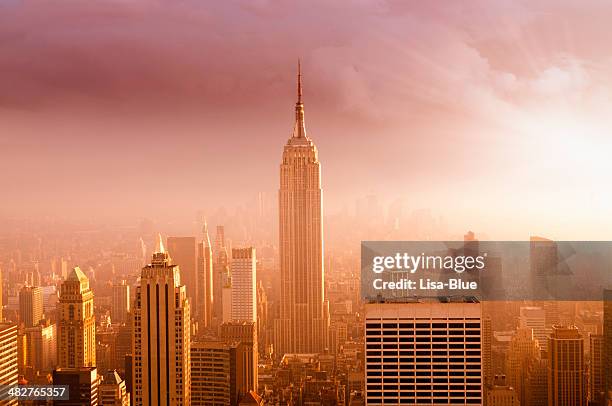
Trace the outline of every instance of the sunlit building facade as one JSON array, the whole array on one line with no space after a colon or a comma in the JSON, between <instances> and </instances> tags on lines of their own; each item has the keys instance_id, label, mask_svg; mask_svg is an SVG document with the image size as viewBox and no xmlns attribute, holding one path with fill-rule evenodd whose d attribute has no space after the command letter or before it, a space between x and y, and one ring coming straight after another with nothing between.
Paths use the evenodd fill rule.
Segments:
<instances>
[{"instance_id":1,"label":"sunlit building facade","mask_svg":"<svg viewBox=\"0 0 612 406\"><path fill-rule=\"evenodd\" d=\"M322 353L328 346L329 313L324 291L323 254L321 169L316 146L306 133L304 118L304 106L302 99L301 72L298 72L298 98L295 108L295 125L293 133L284 148L280 170L279 209L280 291L280 317L274 323L274 344L276 355L281 356L285 353Z\"/></svg>"}]
</instances>

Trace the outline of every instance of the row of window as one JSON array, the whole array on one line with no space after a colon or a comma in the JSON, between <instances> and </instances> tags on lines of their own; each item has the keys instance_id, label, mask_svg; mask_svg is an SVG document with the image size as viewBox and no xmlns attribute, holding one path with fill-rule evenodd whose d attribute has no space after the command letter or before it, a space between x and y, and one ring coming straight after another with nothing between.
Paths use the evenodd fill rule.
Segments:
<instances>
[{"instance_id":1,"label":"row of window","mask_svg":"<svg viewBox=\"0 0 612 406\"><path fill-rule=\"evenodd\" d=\"M384 399L380 399L379 404L375 398L383 398L383 392L368 392L368 405L391 405L416 403L423 404L423 401L431 398L440 397L443 399L433 399L431 403L433 405L464 404L480 404L481 402L480 392L472 393L457 392L434 394L430 392L421 392L417 393L403 392L384 392Z\"/></svg>"},{"instance_id":2,"label":"row of window","mask_svg":"<svg viewBox=\"0 0 612 406\"><path fill-rule=\"evenodd\" d=\"M381 329L379 328L388 329L412 329L416 328L419 329L442 328L479 328L481 327L480 323L473 323L469 322L463 323L455 323L451 322L447 323L438 322L430 323L377 323L367 322L366 325L366 329Z\"/></svg>"},{"instance_id":3,"label":"row of window","mask_svg":"<svg viewBox=\"0 0 612 406\"><path fill-rule=\"evenodd\" d=\"M368 357L367 360L369 364L367 365L372 365L377 363L387 365L391 365L399 363L463 363L465 362L470 363L480 363L482 359L478 358L458 358L454 357L450 358L414 358L384 359L372 357Z\"/></svg>"},{"instance_id":4,"label":"row of window","mask_svg":"<svg viewBox=\"0 0 612 406\"><path fill-rule=\"evenodd\" d=\"M442 349L443 348L458 349L463 348L464 342L468 342L465 345L466 348L480 348L480 339L466 339L464 340L451 337L445 341L445 344L435 340L428 341L430 340L417 341L418 344L409 345L400 343L400 345L394 344L380 344L382 343L367 344L365 349L377 349L404 350L419 349L438 348Z\"/></svg>"},{"instance_id":5,"label":"row of window","mask_svg":"<svg viewBox=\"0 0 612 406\"><path fill-rule=\"evenodd\" d=\"M411 391L417 391L417 393L427 393L423 391L428 391L435 396L446 396L445 392L440 393L436 391L446 391L446 392L453 391L481 391L481 385L431 385L427 386L419 385L383 385L368 385L367 388L368 392L373 391L386 391L390 390Z\"/></svg>"},{"instance_id":6,"label":"row of window","mask_svg":"<svg viewBox=\"0 0 612 406\"><path fill-rule=\"evenodd\" d=\"M464 377L460 378L451 378L447 377L441 378L434 378L429 377L425 378L416 378L416 383L420 384L443 383L441 384L450 383L481 383L481 378L468 378ZM373 383L382 383L386 385L393 384L397 384L398 377L388 378L375 378L368 376L367 381L368 384ZM415 378L399 378L400 383L414 383ZM417 372L417 375L421 375L421 373ZM402 388L404 387L402 384Z\"/></svg>"},{"instance_id":7,"label":"row of window","mask_svg":"<svg viewBox=\"0 0 612 406\"><path fill-rule=\"evenodd\" d=\"M441 329L439 330L382 330L366 331L366 339L373 337L382 336L401 336L405 337L416 336L443 335L481 335L481 330L469 330L463 329L457 330Z\"/></svg>"},{"instance_id":8,"label":"row of window","mask_svg":"<svg viewBox=\"0 0 612 406\"><path fill-rule=\"evenodd\" d=\"M430 371L409 371L405 370L395 371L376 371L368 369L367 374L368 378L381 376L388 377L400 377L400 383L404 377L425 376L430 377L428 376L437 377L480 377L482 373L478 370L470 371L465 370L438 371L440 370Z\"/></svg>"}]
</instances>

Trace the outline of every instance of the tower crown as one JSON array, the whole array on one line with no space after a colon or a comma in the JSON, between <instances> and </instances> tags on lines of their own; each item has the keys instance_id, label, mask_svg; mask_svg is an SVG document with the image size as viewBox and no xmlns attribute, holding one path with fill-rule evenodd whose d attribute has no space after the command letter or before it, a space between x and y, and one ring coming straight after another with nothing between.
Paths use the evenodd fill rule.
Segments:
<instances>
[{"instance_id":1,"label":"tower crown","mask_svg":"<svg viewBox=\"0 0 612 406\"><path fill-rule=\"evenodd\" d=\"M291 145L302 144L307 145L309 140L306 134L305 126L304 113L304 105L302 99L302 86L301 63L299 59L298 60L297 87L297 101L295 107L295 124L293 134L289 142Z\"/></svg>"},{"instance_id":2,"label":"tower crown","mask_svg":"<svg viewBox=\"0 0 612 406\"><path fill-rule=\"evenodd\" d=\"M152 260L152 265L161 266L165 266L170 265L171 260L168 252L165 250L162 239L161 234L159 234L157 248L155 253L153 253Z\"/></svg>"}]
</instances>

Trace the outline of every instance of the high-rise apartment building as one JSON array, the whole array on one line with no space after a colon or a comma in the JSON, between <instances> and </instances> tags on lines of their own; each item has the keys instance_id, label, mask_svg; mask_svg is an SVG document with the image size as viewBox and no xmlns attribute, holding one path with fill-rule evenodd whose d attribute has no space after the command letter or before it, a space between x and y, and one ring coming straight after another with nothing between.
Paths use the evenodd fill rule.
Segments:
<instances>
[{"instance_id":1,"label":"high-rise apartment building","mask_svg":"<svg viewBox=\"0 0 612 406\"><path fill-rule=\"evenodd\" d=\"M127 322L131 304L130 291L130 286L128 285L126 280L121 280L120 282L113 285L112 290L111 315L111 322L115 324L123 324Z\"/></svg>"},{"instance_id":2,"label":"high-rise apartment building","mask_svg":"<svg viewBox=\"0 0 612 406\"><path fill-rule=\"evenodd\" d=\"M236 321L244 321L257 322L257 303L256 280L256 253L255 248L250 247L240 249L236 248L232 249L231 270L231 280L232 284L231 297L231 320Z\"/></svg>"},{"instance_id":3,"label":"high-rise apartment building","mask_svg":"<svg viewBox=\"0 0 612 406\"><path fill-rule=\"evenodd\" d=\"M301 73L298 68L297 102L295 106L295 124L293 133L285 145L280 167L279 210L280 291L280 314L274 325L274 345L277 356L281 356L286 353L322 353L328 345L329 312L324 289L321 169L316 146L306 133L302 97Z\"/></svg>"},{"instance_id":4,"label":"high-rise apartment building","mask_svg":"<svg viewBox=\"0 0 612 406\"><path fill-rule=\"evenodd\" d=\"M57 328L58 360L58 367L65 368L91 367L96 365L96 331L93 300L93 294L89 285L89 280L79 268L75 267L68 275L66 279L61 285L59 301L57 306L58 318Z\"/></svg>"},{"instance_id":5,"label":"high-rise apartment building","mask_svg":"<svg viewBox=\"0 0 612 406\"><path fill-rule=\"evenodd\" d=\"M548 351L548 406L582 406L586 405L585 367L584 358L584 340L576 327L567 327L555 326L549 338Z\"/></svg>"},{"instance_id":6,"label":"high-rise apartment building","mask_svg":"<svg viewBox=\"0 0 612 406\"><path fill-rule=\"evenodd\" d=\"M108 370L99 386L99 396L100 406L130 406L130 400L126 388L125 382L115 370Z\"/></svg>"},{"instance_id":7,"label":"high-rise apartment building","mask_svg":"<svg viewBox=\"0 0 612 406\"><path fill-rule=\"evenodd\" d=\"M133 370L134 400L136 405L151 406L161 404L173 406L181 406L190 405L190 388L191 384L190 365L190 306L185 287L181 284L179 267L172 264L169 254L165 250L160 236L158 251L153 254L152 263L142 268L140 285L136 290L133 314L134 319L133 346L134 363Z\"/></svg>"},{"instance_id":8,"label":"high-rise apartment building","mask_svg":"<svg viewBox=\"0 0 612 406\"><path fill-rule=\"evenodd\" d=\"M18 385L18 351L17 347L18 331L17 325L8 323L0 323L0 386L2 386L0 393L5 400L0 401L2 405L16 406L19 402L13 397L9 397L5 398L6 394L6 388L10 385Z\"/></svg>"},{"instance_id":9,"label":"high-rise apartment building","mask_svg":"<svg viewBox=\"0 0 612 406\"><path fill-rule=\"evenodd\" d=\"M368 405L384 405L405 403L439 405L458 404L482 405L482 379L481 304L473 298L450 300L440 298L398 302L374 302L365 304L365 327L366 355L365 367L366 387L366 400Z\"/></svg>"},{"instance_id":10,"label":"high-rise apartment building","mask_svg":"<svg viewBox=\"0 0 612 406\"><path fill-rule=\"evenodd\" d=\"M191 304L197 303L197 273L198 269L197 262L198 251L195 237L168 237L167 241L168 245L168 252L172 260L173 264L178 266L180 271L180 280L182 285L185 286L187 296Z\"/></svg>"},{"instance_id":11,"label":"high-rise apartment building","mask_svg":"<svg viewBox=\"0 0 612 406\"><path fill-rule=\"evenodd\" d=\"M20 322L23 323L26 328L37 325L43 319L43 298L42 289L37 286L25 286L19 290L19 310Z\"/></svg>"},{"instance_id":12,"label":"high-rise apartment building","mask_svg":"<svg viewBox=\"0 0 612 406\"><path fill-rule=\"evenodd\" d=\"M54 385L68 386L69 399L63 400L54 400L53 405L74 406L96 406L100 404L99 395L99 385L101 380L96 367L81 367L79 368L58 368L53 371L52 377Z\"/></svg>"},{"instance_id":13,"label":"high-rise apartment building","mask_svg":"<svg viewBox=\"0 0 612 406\"><path fill-rule=\"evenodd\" d=\"M204 222L203 231L203 239L198 245L198 266L197 289L197 308L196 313L197 319L203 327L208 327L212 325L213 311L213 304L215 293L213 289L213 256L211 244L208 232L208 227L206 222Z\"/></svg>"}]
</instances>

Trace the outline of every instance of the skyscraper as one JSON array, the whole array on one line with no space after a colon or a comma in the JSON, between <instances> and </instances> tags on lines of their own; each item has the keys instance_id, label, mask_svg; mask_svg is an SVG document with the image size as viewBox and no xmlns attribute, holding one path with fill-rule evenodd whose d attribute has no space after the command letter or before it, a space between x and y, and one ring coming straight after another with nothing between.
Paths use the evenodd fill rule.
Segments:
<instances>
[{"instance_id":1,"label":"skyscraper","mask_svg":"<svg viewBox=\"0 0 612 406\"><path fill-rule=\"evenodd\" d=\"M419 405L482 404L481 315L481 304L474 299L465 298L460 301L450 301L444 298L415 300L410 302L366 303L365 308L365 327L366 355L365 366L366 388L366 400L368 405L381 405L410 403Z\"/></svg>"},{"instance_id":2,"label":"skyscraper","mask_svg":"<svg viewBox=\"0 0 612 406\"><path fill-rule=\"evenodd\" d=\"M180 279L181 283L186 289L187 296L191 304L197 303L197 246L195 237L168 237L167 241L168 245L168 253L174 265L178 266L180 270Z\"/></svg>"},{"instance_id":3,"label":"skyscraper","mask_svg":"<svg viewBox=\"0 0 612 406\"><path fill-rule=\"evenodd\" d=\"M35 286L24 286L19 292L19 300L20 322L24 324L26 328L37 325L43 317L43 301L42 288Z\"/></svg>"},{"instance_id":4,"label":"skyscraper","mask_svg":"<svg viewBox=\"0 0 612 406\"><path fill-rule=\"evenodd\" d=\"M192 375L191 400L193 405L226 406L230 406L231 356L232 346L223 341L211 340L204 340L191 343L191 367Z\"/></svg>"},{"instance_id":5,"label":"skyscraper","mask_svg":"<svg viewBox=\"0 0 612 406\"><path fill-rule=\"evenodd\" d=\"M112 323L119 324L123 324L127 322L130 309L130 287L124 279L118 283L113 285L112 290L111 317Z\"/></svg>"},{"instance_id":6,"label":"skyscraper","mask_svg":"<svg viewBox=\"0 0 612 406\"><path fill-rule=\"evenodd\" d=\"M258 345L257 328L254 321L243 321L241 322L231 322L222 324L220 330L220 335L222 339L229 343L238 342L243 346L240 351L241 357L236 367L236 376L232 378L236 388L235 393L239 396L246 394L251 390L257 391L258 386Z\"/></svg>"},{"instance_id":7,"label":"skyscraper","mask_svg":"<svg viewBox=\"0 0 612 406\"><path fill-rule=\"evenodd\" d=\"M93 294L90 288L88 279L79 267L74 267L61 286L58 307L58 324L57 328L58 358L58 366L62 368L75 368L96 366L95 319L93 301Z\"/></svg>"},{"instance_id":8,"label":"skyscraper","mask_svg":"<svg viewBox=\"0 0 612 406\"><path fill-rule=\"evenodd\" d=\"M57 361L57 347L56 324L50 324L46 319L45 322L25 329L25 341L26 365L34 376L37 372L45 373L49 373L56 367Z\"/></svg>"},{"instance_id":9,"label":"skyscraper","mask_svg":"<svg viewBox=\"0 0 612 406\"><path fill-rule=\"evenodd\" d=\"M538 342L535 338L533 329L526 327L519 327L512 338L506 356L506 367L508 382L515 390L520 404L526 404L526 387L528 367L540 358L540 349Z\"/></svg>"},{"instance_id":10,"label":"skyscraper","mask_svg":"<svg viewBox=\"0 0 612 406\"><path fill-rule=\"evenodd\" d=\"M256 252L254 247L240 249L232 248L231 270L232 290L231 319L235 321L244 321L257 322L256 267Z\"/></svg>"},{"instance_id":11,"label":"skyscraper","mask_svg":"<svg viewBox=\"0 0 612 406\"><path fill-rule=\"evenodd\" d=\"M218 293L213 291L213 258L212 249L208 232L207 222L205 220L203 228L203 239L198 245L198 267L197 290L197 297L198 301L196 314L199 322L205 327L211 326L212 320L214 295Z\"/></svg>"},{"instance_id":12,"label":"skyscraper","mask_svg":"<svg viewBox=\"0 0 612 406\"><path fill-rule=\"evenodd\" d=\"M224 319L229 320L231 315L223 313L224 305L224 301L231 303L231 299L224 294L225 288L230 286L231 282L229 272L229 260L227 250L225 245L224 226L217 226L216 233L215 242L213 250L214 257L213 266L213 290L215 297L213 303L213 318L217 326L222 323Z\"/></svg>"},{"instance_id":13,"label":"skyscraper","mask_svg":"<svg viewBox=\"0 0 612 406\"><path fill-rule=\"evenodd\" d=\"M2 391L0 395L4 395L5 392L8 385L17 385L18 381L18 363L17 338L18 334L17 329L17 325L8 323L0 323L0 386L2 386ZM14 397L10 400L4 400L0 401L2 405L16 406L18 402Z\"/></svg>"},{"instance_id":14,"label":"skyscraper","mask_svg":"<svg viewBox=\"0 0 612 406\"><path fill-rule=\"evenodd\" d=\"M548 340L545 323L545 311L542 307L528 306L522 306L520 308L519 327L532 329L534 338L538 341L541 351L547 351Z\"/></svg>"},{"instance_id":15,"label":"skyscraper","mask_svg":"<svg viewBox=\"0 0 612 406\"><path fill-rule=\"evenodd\" d=\"M589 355L590 359L589 366L589 399L593 404L597 404L605 391L604 377L605 377L604 373L606 369L603 357L604 357L604 339L602 335L592 334L589 337Z\"/></svg>"},{"instance_id":16,"label":"skyscraper","mask_svg":"<svg viewBox=\"0 0 612 406\"><path fill-rule=\"evenodd\" d=\"M136 290L136 297L134 305L134 331L133 335L134 373L134 404L149 406L161 404L176 406L190 405L190 387L191 383L190 366L190 306L185 286L181 285L179 267L171 264L170 256L165 250L160 236L157 252L153 254L152 263L142 268L140 285Z\"/></svg>"},{"instance_id":17,"label":"skyscraper","mask_svg":"<svg viewBox=\"0 0 612 406\"><path fill-rule=\"evenodd\" d=\"M582 406L586 405L585 369L584 356L584 340L576 327L565 327L555 326L549 339L548 350L548 406Z\"/></svg>"},{"instance_id":18,"label":"skyscraper","mask_svg":"<svg viewBox=\"0 0 612 406\"><path fill-rule=\"evenodd\" d=\"M327 346L328 340L329 313L326 302L324 288L323 258L321 169L316 146L306 133L302 97L301 73L298 66L297 102L295 106L295 124L293 133L285 145L280 166L279 210L280 291L280 318L275 320L274 331L275 350L278 357L286 353L322 353Z\"/></svg>"},{"instance_id":19,"label":"skyscraper","mask_svg":"<svg viewBox=\"0 0 612 406\"><path fill-rule=\"evenodd\" d=\"M531 285L534 299L541 300L548 299L550 294L548 291L547 279L556 274L558 263L558 248L555 242L542 237L532 236L530 239L530 267Z\"/></svg>"}]
</instances>

